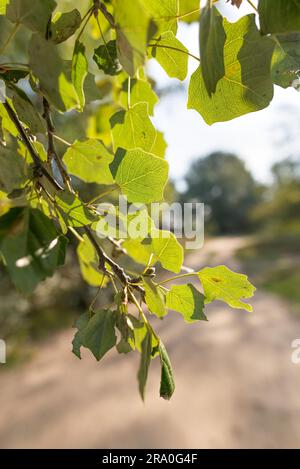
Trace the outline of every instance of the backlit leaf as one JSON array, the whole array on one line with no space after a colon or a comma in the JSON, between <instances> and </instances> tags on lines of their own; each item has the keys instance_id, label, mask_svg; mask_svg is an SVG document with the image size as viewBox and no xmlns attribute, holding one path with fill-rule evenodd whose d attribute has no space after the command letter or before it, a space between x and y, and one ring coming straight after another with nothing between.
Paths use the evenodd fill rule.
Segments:
<instances>
[{"instance_id":1,"label":"backlit leaf","mask_svg":"<svg viewBox=\"0 0 300 469\"><path fill-rule=\"evenodd\" d=\"M252 311L252 306L240 300L252 297L256 289L248 280L247 275L235 273L225 266L219 266L211 268L207 267L199 271L198 274L204 290L205 299L205 303L209 303L212 301L217 299L226 303L233 308L237 308L244 309L248 311Z\"/></svg>"},{"instance_id":2,"label":"backlit leaf","mask_svg":"<svg viewBox=\"0 0 300 469\"><path fill-rule=\"evenodd\" d=\"M178 273L181 269L184 257L184 253L183 248L177 240L174 234L170 232L163 230L156 230L152 237L151 248L156 257L164 268L173 272Z\"/></svg>"},{"instance_id":3,"label":"backlit leaf","mask_svg":"<svg viewBox=\"0 0 300 469\"><path fill-rule=\"evenodd\" d=\"M111 184L114 182L110 170L109 165L113 160L113 156L106 148L101 141L94 139L90 139L83 142L75 141L68 149L64 156L64 160L69 172L84 181L90 183L94 182L100 184Z\"/></svg>"},{"instance_id":4,"label":"backlit leaf","mask_svg":"<svg viewBox=\"0 0 300 469\"><path fill-rule=\"evenodd\" d=\"M58 209L65 221L68 226L77 227L89 225L94 221L96 217L88 210L77 196L71 193L65 191L56 195L55 200Z\"/></svg>"},{"instance_id":5,"label":"backlit leaf","mask_svg":"<svg viewBox=\"0 0 300 469\"><path fill-rule=\"evenodd\" d=\"M151 203L149 202L160 201L163 197L164 188L167 181L168 173L168 163L164 160L149 153L136 149L137 150L119 151L110 167L116 183L118 184L123 194L125 194L130 202Z\"/></svg>"},{"instance_id":6,"label":"backlit leaf","mask_svg":"<svg viewBox=\"0 0 300 469\"><path fill-rule=\"evenodd\" d=\"M167 294L166 299L166 306L170 309L178 312L182 314L185 321L191 323L200 320L207 320L204 311L204 296L191 284L184 285L173 285L170 290Z\"/></svg>"},{"instance_id":7,"label":"backlit leaf","mask_svg":"<svg viewBox=\"0 0 300 469\"><path fill-rule=\"evenodd\" d=\"M183 80L186 78L188 67L188 51L184 45L179 41L171 31L163 33L157 41L152 41L150 45L153 45L152 51L152 55L158 62L163 68L170 77L178 78L179 80Z\"/></svg>"},{"instance_id":8,"label":"backlit leaf","mask_svg":"<svg viewBox=\"0 0 300 469\"><path fill-rule=\"evenodd\" d=\"M115 152L119 147L128 150L138 148L151 153L156 137L156 131L148 115L147 105L145 102L136 104L126 111L120 111L112 116L111 120L112 134Z\"/></svg>"},{"instance_id":9,"label":"backlit leaf","mask_svg":"<svg viewBox=\"0 0 300 469\"><path fill-rule=\"evenodd\" d=\"M151 279L145 277L143 281L143 285L145 290L145 300L148 307L150 311L158 317L164 317L167 313L165 306L165 295L162 289L154 284Z\"/></svg>"},{"instance_id":10,"label":"backlit leaf","mask_svg":"<svg viewBox=\"0 0 300 469\"><path fill-rule=\"evenodd\" d=\"M153 90L151 86L147 81L139 79L131 79L130 84L130 97L131 107L138 103L145 102L148 104L147 111L148 115L153 115L154 107L158 103L158 98L156 94ZM122 107L127 108L128 102L128 79L122 85L119 100Z\"/></svg>"},{"instance_id":11,"label":"backlit leaf","mask_svg":"<svg viewBox=\"0 0 300 469\"><path fill-rule=\"evenodd\" d=\"M72 78L72 82L77 93L80 105L82 111L85 104L84 84L88 73L88 63L85 54L85 46L81 42L77 40L75 44L72 61L72 72L71 74Z\"/></svg>"},{"instance_id":12,"label":"backlit leaf","mask_svg":"<svg viewBox=\"0 0 300 469\"><path fill-rule=\"evenodd\" d=\"M270 72L271 59L274 47L274 43L271 39L262 37L257 29L255 22L255 14L242 17L237 23L230 23L224 18L224 26L227 38L224 49L225 76L219 80L214 94L210 96L207 92L202 73L201 65L192 75L189 88L188 108L197 110L202 116L206 123L210 125L216 122L227 121L247 113L260 110L268 106L273 97L273 85Z\"/></svg>"}]
</instances>

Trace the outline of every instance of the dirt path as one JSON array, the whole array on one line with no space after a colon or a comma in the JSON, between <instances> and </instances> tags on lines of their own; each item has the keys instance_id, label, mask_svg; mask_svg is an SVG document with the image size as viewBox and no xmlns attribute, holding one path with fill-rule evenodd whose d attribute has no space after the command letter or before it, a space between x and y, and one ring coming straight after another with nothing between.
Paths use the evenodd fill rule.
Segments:
<instances>
[{"instance_id":1,"label":"dirt path","mask_svg":"<svg viewBox=\"0 0 300 469\"><path fill-rule=\"evenodd\" d=\"M254 314L231 310L220 303L208 309L209 323L189 325L183 323L180 315L172 315L159 325L160 333L166 344L175 370L177 390L171 401L167 403L158 397L159 376L157 359L152 365L145 406L139 399L135 377L138 357L135 353L126 357L111 353L98 364L87 352L81 362L70 353L71 331L60 333L44 345L35 359L23 367L1 375L0 447L42 447L97 448L106 447L189 448L300 447L300 367L291 363L291 341L300 336L300 323L290 314L288 305L277 298L260 292L254 297ZM233 256L235 250L245 241L238 238L209 241L200 254L190 256L188 264L197 268L207 263L223 263L236 270L238 265Z\"/></svg>"}]
</instances>

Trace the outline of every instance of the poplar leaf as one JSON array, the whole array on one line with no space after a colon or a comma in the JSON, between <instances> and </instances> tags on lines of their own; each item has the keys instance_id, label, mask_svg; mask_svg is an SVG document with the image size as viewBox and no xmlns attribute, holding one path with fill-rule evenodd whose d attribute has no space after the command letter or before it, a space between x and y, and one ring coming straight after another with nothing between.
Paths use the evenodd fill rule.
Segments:
<instances>
[{"instance_id":1,"label":"poplar leaf","mask_svg":"<svg viewBox=\"0 0 300 469\"><path fill-rule=\"evenodd\" d=\"M203 79L208 93L210 95L216 91L217 82L225 75L224 52L225 54L224 47L226 39L226 34L223 25L223 18L216 7L211 7L207 5L202 12L200 20L200 55Z\"/></svg>"},{"instance_id":2,"label":"poplar leaf","mask_svg":"<svg viewBox=\"0 0 300 469\"><path fill-rule=\"evenodd\" d=\"M99 69L103 71L105 74L113 76L118 74L121 70L121 65L118 58L116 45L116 41L112 40L106 44L100 45L96 50L95 48L93 59L96 63Z\"/></svg>"},{"instance_id":3,"label":"poplar leaf","mask_svg":"<svg viewBox=\"0 0 300 469\"><path fill-rule=\"evenodd\" d=\"M113 156L106 148L101 141L94 139L89 139L82 142L76 141L68 148L64 156L64 160L69 172L84 181L89 183L106 184L113 184L114 180L111 174L109 166L113 160Z\"/></svg>"},{"instance_id":4,"label":"poplar leaf","mask_svg":"<svg viewBox=\"0 0 300 469\"><path fill-rule=\"evenodd\" d=\"M169 357L165 348L164 344L160 341L159 346L159 351L161 366L161 375L160 392L160 396L164 399L169 400L172 396L175 390L175 385L172 367Z\"/></svg>"},{"instance_id":5,"label":"poplar leaf","mask_svg":"<svg viewBox=\"0 0 300 469\"><path fill-rule=\"evenodd\" d=\"M169 77L177 78L181 81L185 79L187 74L188 68L188 51L186 47L177 39L172 31L168 31L163 33L157 41L150 43L153 47L151 52L153 56L166 72Z\"/></svg>"},{"instance_id":6,"label":"poplar leaf","mask_svg":"<svg viewBox=\"0 0 300 469\"><path fill-rule=\"evenodd\" d=\"M148 330L143 340L141 350L141 357L140 364L138 372L139 391L143 401L145 396L145 391L151 359L152 349L152 333Z\"/></svg>"},{"instance_id":7,"label":"poplar leaf","mask_svg":"<svg viewBox=\"0 0 300 469\"><path fill-rule=\"evenodd\" d=\"M212 301L217 299L226 303L233 308L237 308L244 309L250 312L252 311L252 306L240 300L252 297L256 289L248 280L247 275L235 273L225 266L221 265L221 266L211 268L207 267L199 271L198 275L203 287L205 298L205 303L209 303Z\"/></svg>"},{"instance_id":8,"label":"poplar leaf","mask_svg":"<svg viewBox=\"0 0 300 469\"><path fill-rule=\"evenodd\" d=\"M237 23L230 23L224 18L223 22L226 35L224 50L225 76L218 81L215 93L210 96L205 85L201 64L192 75L189 88L188 108L197 110L208 125L218 122L227 121L248 113L260 110L268 106L273 97L273 84L270 72L271 60L274 48L274 43L271 39L262 37L255 24L255 14L242 17Z\"/></svg>"},{"instance_id":9,"label":"poplar leaf","mask_svg":"<svg viewBox=\"0 0 300 469\"><path fill-rule=\"evenodd\" d=\"M110 166L111 171L116 182L119 186L123 194L125 194L130 202L150 203L151 202L160 201L163 197L163 192L168 176L168 163L164 160L149 153L138 149L125 151L121 150L117 153L114 161Z\"/></svg>"},{"instance_id":10,"label":"poplar leaf","mask_svg":"<svg viewBox=\"0 0 300 469\"><path fill-rule=\"evenodd\" d=\"M72 61L72 82L77 93L81 109L82 111L85 104L84 83L88 73L88 63L85 54L85 46L81 42L77 40L75 44Z\"/></svg>"},{"instance_id":11,"label":"poplar leaf","mask_svg":"<svg viewBox=\"0 0 300 469\"><path fill-rule=\"evenodd\" d=\"M272 75L274 83L284 88L292 86L295 80L298 80L300 67L300 33L294 33L285 35L282 34L277 37L278 44L276 45L272 59Z\"/></svg>"},{"instance_id":12,"label":"poplar leaf","mask_svg":"<svg viewBox=\"0 0 300 469\"><path fill-rule=\"evenodd\" d=\"M126 111L120 111L112 116L110 120L112 129L112 136L115 152L119 147L128 150L138 148L151 153L156 137L156 131L148 115L147 105L145 102L136 104Z\"/></svg>"},{"instance_id":13,"label":"poplar leaf","mask_svg":"<svg viewBox=\"0 0 300 469\"><path fill-rule=\"evenodd\" d=\"M65 13L57 12L54 16L52 20L51 27L51 34L52 34L51 38L57 45L65 41L73 35L81 25L81 17L80 13L77 9L73 9L73 10Z\"/></svg>"},{"instance_id":14,"label":"poplar leaf","mask_svg":"<svg viewBox=\"0 0 300 469\"><path fill-rule=\"evenodd\" d=\"M182 266L184 257L184 253L183 248L178 241L173 233L163 230L157 230L154 236L152 236L151 248L153 252L159 261L161 263L162 267L175 273L179 272Z\"/></svg>"},{"instance_id":15,"label":"poplar leaf","mask_svg":"<svg viewBox=\"0 0 300 469\"><path fill-rule=\"evenodd\" d=\"M88 322L81 333L81 337L82 345L90 350L98 361L113 347L115 346L117 340L115 331L116 317L116 313L110 310L100 310L95 313Z\"/></svg>"},{"instance_id":16,"label":"poplar leaf","mask_svg":"<svg viewBox=\"0 0 300 469\"><path fill-rule=\"evenodd\" d=\"M191 323L200 320L207 320L207 319L204 313L204 295L197 290L191 283L184 285L172 285L171 290L167 293L166 300L166 304L167 308L178 312L183 315L185 322Z\"/></svg>"},{"instance_id":17,"label":"poplar leaf","mask_svg":"<svg viewBox=\"0 0 300 469\"><path fill-rule=\"evenodd\" d=\"M167 313L165 306L165 295L163 291L160 287L156 286L152 280L144 276L143 283L145 294L145 300L149 309L151 313L155 314L158 317L164 317Z\"/></svg>"},{"instance_id":18,"label":"poplar leaf","mask_svg":"<svg viewBox=\"0 0 300 469\"><path fill-rule=\"evenodd\" d=\"M265 34L274 33L272 34L292 32L300 32L300 0L275 0L259 0L258 9L261 31Z\"/></svg>"}]
</instances>

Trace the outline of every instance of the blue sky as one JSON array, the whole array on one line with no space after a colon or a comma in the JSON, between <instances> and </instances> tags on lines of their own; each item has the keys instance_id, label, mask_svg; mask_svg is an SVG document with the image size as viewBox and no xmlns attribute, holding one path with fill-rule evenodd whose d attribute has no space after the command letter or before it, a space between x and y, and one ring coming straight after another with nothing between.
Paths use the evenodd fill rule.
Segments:
<instances>
[{"instance_id":1,"label":"blue sky","mask_svg":"<svg viewBox=\"0 0 300 469\"><path fill-rule=\"evenodd\" d=\"M245 160L247 166L258 180L265 182L270 179L270 168L273 163L291 154L300 155L300 149L297 143L300 130L300 93L293 89L284 90L276 86L272 103L267 109L246 115L232 121L208 126L197 112L186 108L188 80L185 81L184 90L164 96L157 106L154 118L156 126L164 132L168 144L167 157L170 163L170 176L179 183L193 159L206 155L212 151L220 150L234 152ZM192 53L199 56L198 35L198 28L196 24L191 25L181 24L179 30L178 37ZM149 72L155 79L159 87L179 83L176 79L171 80L154 60L149 63ZM246 1L239 11L222 1L222 12L230 21L234 21L244 14L252 12ZM194 71L198 64L195 60L190 59L189 68L189 76Z\"/></svg>"}]
</instances>

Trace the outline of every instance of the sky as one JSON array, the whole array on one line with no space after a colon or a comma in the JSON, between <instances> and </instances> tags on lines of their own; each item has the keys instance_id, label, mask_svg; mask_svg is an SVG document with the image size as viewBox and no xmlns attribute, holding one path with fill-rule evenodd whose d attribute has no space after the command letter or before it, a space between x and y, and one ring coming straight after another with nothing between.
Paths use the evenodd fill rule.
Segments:
<instances>
[{"instance_id":1,"label":"sky","mask_svg":"<svg viewBox=\"0 0 300 469\"><path fill-rule=\"evenodd\" d=\"M188 77L180 90L163 96L156 108L154 119L156 126L163 131L168 144L167 157L170 164L170 176L175 181L178 188L183 188L181 182L190 164L193 160L217 150L233 152L242 158L257 180L263 182L269 182L271 177L270 169L273 163L289 155L300 155L300 146L296 144L300 131L300 93L292 88L285 90L275 85L274 97L269 107L259 112L251 113L228 122L215 124L208 126L197 112L186 108L189 77L198 65L197 61L190 59ZM178 37L185 46L195 55L199 56L198 32L199 28L197 24L188 25L181 23L179 27ZM151 60L149 66L149 73L156 80L158 89L171 85L180 84L178 80L169 78L159 64ZM222 13L231 21L235 21L242 15L254 12L245 1L239 10L223 3Z\"/></svg>"}]
</instances>

